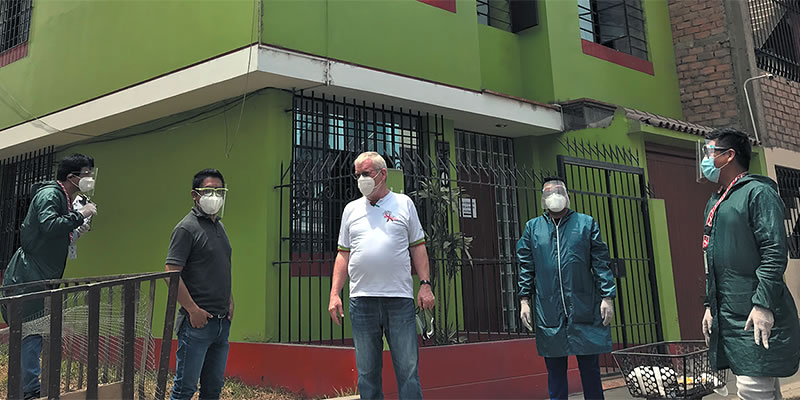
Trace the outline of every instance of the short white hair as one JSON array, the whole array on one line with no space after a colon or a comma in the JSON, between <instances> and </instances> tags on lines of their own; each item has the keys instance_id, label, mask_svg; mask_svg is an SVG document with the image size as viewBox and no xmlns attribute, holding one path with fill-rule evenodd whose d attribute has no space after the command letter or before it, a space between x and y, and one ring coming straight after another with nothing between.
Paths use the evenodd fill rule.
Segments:
<instances>
[{"instance_id":1,"label":"short white hair","mask_svg":"<svg viewBox=\"0 0 800 400\"><path fill-rule=\"evenodd\" d=\"M356 167L368 159L372 161L374 169L379 170L387 168L386 163L384 159L381 155L376 152L363 152L358 156L354 162L354 166Z\"/></svg>"}]
</instances>

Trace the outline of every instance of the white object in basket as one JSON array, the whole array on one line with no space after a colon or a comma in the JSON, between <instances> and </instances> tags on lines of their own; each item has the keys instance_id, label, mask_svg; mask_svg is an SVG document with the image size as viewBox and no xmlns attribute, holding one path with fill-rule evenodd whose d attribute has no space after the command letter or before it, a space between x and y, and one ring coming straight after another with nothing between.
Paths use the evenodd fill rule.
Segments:
<instances>
[{"instance_id":1,"label":"white object in basket","mask_svg":"<svg viewBox=\"0 0 800 400\"><path fill-rule=\"evenodd\" d=\"M633 395L640 396L655 396L666 397L668 388L677 386L677 374L675 370L669 367L645 366L638 366L631 371L626 378Z\"/></svg>"}]
</instances>

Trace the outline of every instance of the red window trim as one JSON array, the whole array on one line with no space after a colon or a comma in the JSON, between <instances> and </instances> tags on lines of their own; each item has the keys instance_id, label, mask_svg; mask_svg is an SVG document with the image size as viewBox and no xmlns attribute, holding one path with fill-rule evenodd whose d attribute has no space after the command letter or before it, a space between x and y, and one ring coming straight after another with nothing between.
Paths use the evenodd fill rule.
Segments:
<instances>
[{"instance_id":1,"label":"red window trim","mask_svg":"<svg viewBox=\"0 0 800 400\"><path fill-rule=\"evenodd\" d=\"M27 56L28 52L28 42L25 42L10 49L0 54L0 68L14 62Z\"/></svg>"},{"instance_id":2,"label":"red window trim","mask_svg":"<svg viewBox=\"0 0 800 400\"><path fill-rule=\"evenodd\" d=\"M582 49L584 54L596 57L619 65L651 75L654 75L654 71L653 64L646 60L610 48L581 38Z\"/></svg>"},{"instance_id":3,"label":"red window trim","mask_svg":"<svg viewBox=\"0 0 800 400\"><path fill-rule=\"evenodd\" d=\"M417 0L423 3L449 11L456 14L456 0Z\"/></svg>"}]
</instances>

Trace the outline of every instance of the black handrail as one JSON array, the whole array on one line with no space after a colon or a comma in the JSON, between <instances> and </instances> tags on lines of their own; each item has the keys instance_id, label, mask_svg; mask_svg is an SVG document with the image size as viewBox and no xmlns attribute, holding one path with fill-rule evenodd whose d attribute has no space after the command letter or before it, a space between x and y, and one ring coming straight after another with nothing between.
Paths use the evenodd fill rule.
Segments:
<instances>
[{"instance_id":1,"label":"black handrail","mask_svg":"<svg viewBox=\"0 0 800 400\"><path fill-rule=\"evenodd\" d=\"M49 306L50 327L49 332L49 346L45 347L48 361L43 373L42 391L50 398L58 398L61 392L62 322L64 299L71 293L86 292L88 303L88 335L86 389L87 398L97 398L99 381L100 313L101 290L105 288L122 287L123 310L122 383L122 397L134 398L136 328L135 321L139 287L142 282L148 282L152 285L164 278L168 283L167 304L164 319L164 328L159 356L155 398L163 399L166 389L167 372L171 349L178 288L178 271L45 281L1 288L7 292L9 288L14 291L44 285L55 286L55 288L22 294L0 297L0 304L7 306L9 321L9 348L8 399L22 398L21 351L23 336L23 304L31 300L46 299Z\"/></svg>"}]
</instances>

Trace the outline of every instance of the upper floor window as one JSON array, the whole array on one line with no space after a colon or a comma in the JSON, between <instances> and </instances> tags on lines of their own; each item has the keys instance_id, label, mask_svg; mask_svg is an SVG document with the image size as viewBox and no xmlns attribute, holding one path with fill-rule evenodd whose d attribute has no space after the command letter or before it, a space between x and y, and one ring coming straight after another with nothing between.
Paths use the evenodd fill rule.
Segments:
<instances>
[{"instance_id":1,"label":"upper floor window","mask_svg":"<svg viewBox=\"0 0 800 400\"><path fill-rule=\"evenodd\" d=\"M754 41L757 66L765 71L796 81L800 81L800 0L750 0L748 2Z\"/></svg>"},{"instance_id":2,"label":"upper floor window","mask_svg":"<svg viewBox=\"0 0 800 400\"><path fill-rule=\"evenodd\" d=\"M491 26L510 32L516 33L528 28L538 25L538 0L476 0L477 17L480 24Z\"/></svg>"},{"instance_id":3,"label":"upper floor window","mask_svg":"<svg viewBox=\"0 0 800 400\"><path fill-rule=\"evenodd\" d=\"M0 3L0 53L7 51L27 42L29 37L32 5L32 0L2 0Z\"/></svg>"},{"instance_id":4,"label":"upper floor window","mask_svg":"<svg viewBox=\"0 0 800 400\"><path fill-rule=\"evenodd\" d=\"M645 31L645 23L641 0L578 0L579 14L579 24L582 39L602 45L644 60L648 59L647 45Z\"/></svg>"},{"instance_id":5,"label":"upper floor window","mask_svg":"<svg viewBox=\"0 0 800 400\"><path fill-rule=\"evenodd\" d=\"M785 210L784 227L788 238L789 256L794 259L800 259L800 170L784 167L776 166L776 176L780 195L784 202Z\"/></svg>"}]
</instances>

